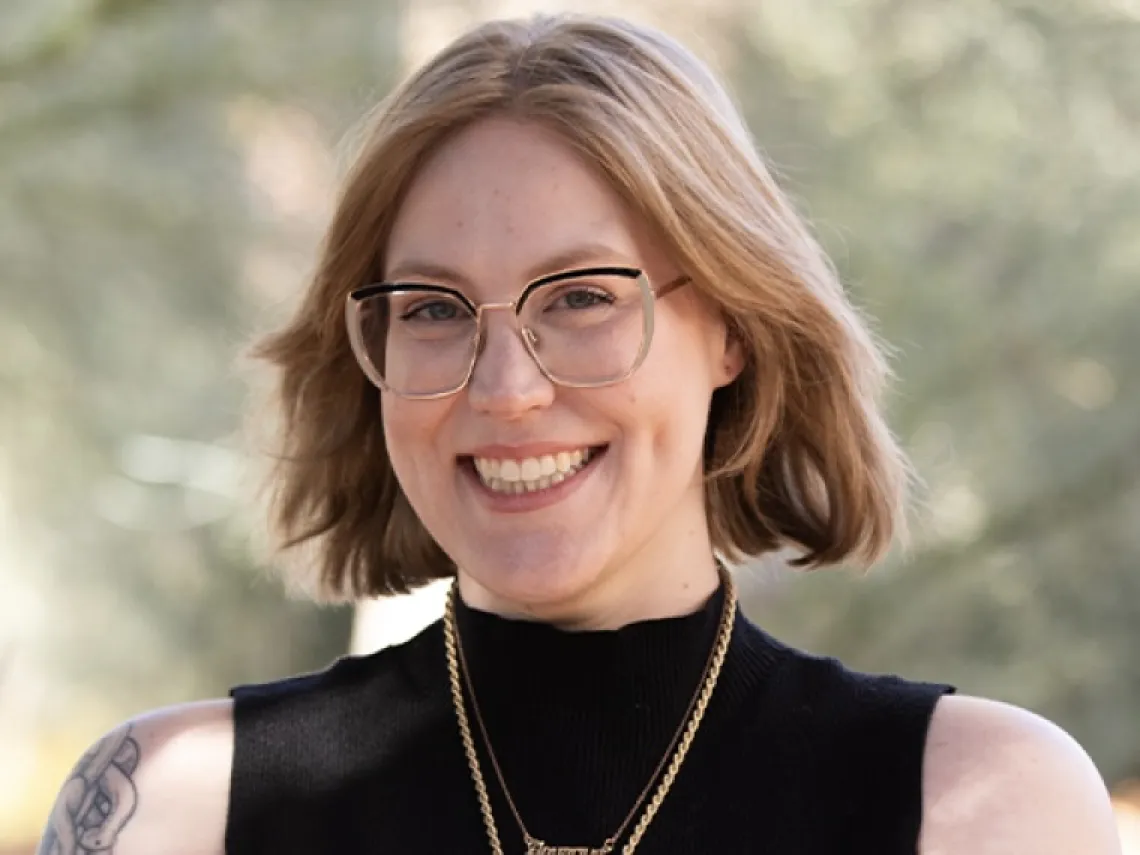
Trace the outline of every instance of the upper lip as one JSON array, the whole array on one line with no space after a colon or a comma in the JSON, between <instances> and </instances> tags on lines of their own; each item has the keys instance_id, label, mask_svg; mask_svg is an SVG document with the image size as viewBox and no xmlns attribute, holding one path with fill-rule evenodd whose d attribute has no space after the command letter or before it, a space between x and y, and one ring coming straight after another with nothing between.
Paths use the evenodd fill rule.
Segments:
<instances>
[{"instance_id":1,"label":"upper lip","mask_svg":"<svg viewBox=\"0 0 1140 855\"><path fill-rule=\"evenodd\" d=\"M539 442L514 445L507 445L501 444L483 445L467 451L463 456L467 456L491 459L509 459L520 460L528 458L536 458L548 455L555 455L561 452L572 452L580 449L597 447L600 443Z\"/></svg>"}]
</instances>

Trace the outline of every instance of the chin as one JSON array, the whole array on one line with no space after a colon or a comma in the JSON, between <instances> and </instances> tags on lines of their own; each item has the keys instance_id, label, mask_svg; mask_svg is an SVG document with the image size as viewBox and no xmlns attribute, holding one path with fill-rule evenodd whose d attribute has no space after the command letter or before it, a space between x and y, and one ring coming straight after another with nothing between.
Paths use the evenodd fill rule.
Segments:
<instances>
[{"instance_id":1,"label":"chin","mask_svg":"<svg viewBox=\"0 0 1140 855\"><path fill-rule=\"evenodd\" d=\"M463 573L479 589L474 596L489 602L471 604L499 612L515 612L544 615L581 601L597 583L605 563L599 555L584 555L580 542L571 548L553 547L548 538L536 535L521 538L515 537L510 544L490 544L471 550L472 560L462 563Z\"/></svg>"}]
</instances>

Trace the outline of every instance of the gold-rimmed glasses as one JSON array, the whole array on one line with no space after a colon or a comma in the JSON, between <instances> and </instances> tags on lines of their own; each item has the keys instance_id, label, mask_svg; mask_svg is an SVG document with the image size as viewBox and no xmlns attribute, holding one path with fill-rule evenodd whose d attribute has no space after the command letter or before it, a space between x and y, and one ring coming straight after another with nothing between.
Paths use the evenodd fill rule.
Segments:
<instances>
[{"instance_id":1,"label":"gold-rimmed glasses","mask_svg":"<svg viewBox=\"0 0 1140 855\"><path fill-rule=\"evenodd\" d=\"M607 266L569 270L546 275L529 283L514 301L475 304L458 289L419 282L382 282L355 289L347 297L345 314L352 350L368 378L380 388L409 399L441 398L458 392L468 384L484 344L486 312L505 309L513 315L517 333L542 374L553 383L567 387L592 388L619 383L633 374L644 360L653 337L655 301L690 281L684 275L654 289L641 269Z\"/></svg>"}]
</instances>

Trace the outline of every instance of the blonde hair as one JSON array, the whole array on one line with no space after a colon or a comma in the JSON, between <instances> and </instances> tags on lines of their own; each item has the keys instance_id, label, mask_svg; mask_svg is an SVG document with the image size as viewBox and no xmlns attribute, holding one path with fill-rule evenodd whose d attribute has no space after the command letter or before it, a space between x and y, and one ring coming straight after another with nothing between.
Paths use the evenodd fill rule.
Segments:
<instances>
[{"instance_id":1,"label":"blonde hair","mask_svg":"<svg viewBox=\"0 0 1140 855\"><path fill-rule=\"evenodd\" d=\"M854 309L826 256L771 174L725 89L699 59L661 32L620 20L575 15L488 22L454 41L382 102L366 122L359 151L345 180L312 280L293 319L257 344L255 354L276 369L274 402L281 429L270 479L272 528L282 551L309 553L308 588L323 599L341 599L400 592L455 572L454 564L420 523L392 472L383 438L379 392L367 381L351 353L342 310L347 291L378 278L395 213L418 167L442 143L473 122L492 115L544 123L607 176L615 190L655 228L700 292L719 307L747 357L739 379L713 396L705 447L707 509L713 546L730 562L794 548L798 567L878 559L905 527L904 499L911 470L882 417L879 400L888 372L883 350Z\"/></svg>"}]
</instances>

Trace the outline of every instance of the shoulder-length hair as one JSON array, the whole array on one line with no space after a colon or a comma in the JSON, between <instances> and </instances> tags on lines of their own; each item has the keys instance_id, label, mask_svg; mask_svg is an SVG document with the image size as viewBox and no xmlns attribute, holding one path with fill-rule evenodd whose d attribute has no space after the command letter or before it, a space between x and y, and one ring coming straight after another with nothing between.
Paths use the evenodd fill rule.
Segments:
<instances>
[{"instance_id":1,"label":"shoulder-length hair","mask_svg":"<svg viewBox=\"0 0 1140 855\"><path fill-rule=\"evenodd\" d=\"M705 446L706 503L713 547L730 562L791 548L796 566L813 567L854 559L872 564L905 528L905 495L911 472L879 409L888 370L883 350L849 300L828 259L771 174L725 89L698 58L663 33L619 20L576 15L489 22L451 43L381 103L363 126L362 143L344 182L313 276L297 312L285 326L257 343L253 353L275 368L274 405L279 430L270 478L272 532L281 551L308 556L300 581L319 598L337 600L401 592L455 572L454 564L421 524L396 480L385 448L379 395L353 359L342 310L347 292L379 277L387 238L404 194L423 160L443 142L479 119L495 115L542 123L571 144L658 233L699 292L719 308L746 355L745 369L732 384L713 395Z\"/></svg>"}]
</instances>

